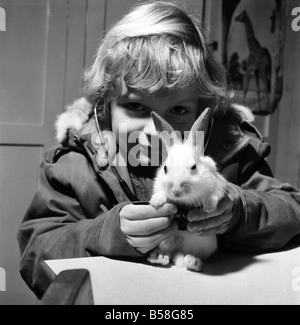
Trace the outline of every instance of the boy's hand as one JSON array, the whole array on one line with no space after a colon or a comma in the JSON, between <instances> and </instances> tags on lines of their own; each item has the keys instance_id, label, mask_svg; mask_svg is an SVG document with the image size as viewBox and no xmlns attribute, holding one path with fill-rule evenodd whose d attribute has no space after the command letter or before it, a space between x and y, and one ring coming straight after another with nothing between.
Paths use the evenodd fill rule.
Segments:
<instances>
[{"instance_id":1,"label":"boy's hand","mask_svg":"<svg viewBox=\"0 0 300 325\"><path fill-rule=\"evenodd\" d=\"M233 215L233 201L230 196L226 195L219 203L215 211L208 213L199 208L188 212L187 217L188 222L187 229L191 232L196 232L203 236L207 236L212 235L221 234L225 233L228 228Z\"/></svg>"},{"instance_id":2,"label":"boy's hand","mask_svg":"<svg viewBox=\"0 0 300 325\"><path fill-rule=\"evenodd\" d=\"M173 229L174 225L173 221L174 215L177 211L177 209L175 205L168 203L158 209L156 209L148 204L141 204L137 205L131 204L125 205L120 211L120 225L122 231L131 245L138 251L143 254L144 254L156 247L165 239L170 235Z\"/></svg>"}]
</instances>

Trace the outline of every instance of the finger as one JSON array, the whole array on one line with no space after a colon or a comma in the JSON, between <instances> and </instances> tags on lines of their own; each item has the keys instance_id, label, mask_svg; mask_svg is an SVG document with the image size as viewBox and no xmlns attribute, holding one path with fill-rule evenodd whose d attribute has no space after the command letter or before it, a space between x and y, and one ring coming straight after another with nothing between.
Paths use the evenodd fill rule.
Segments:
<instances>
[{"instance_id":1,"label":"finger","mask_svg":"<svg viewBox=\"0 0 300 325\"><path fill-rule=\"evenodd\" d=\"M121 221L121 228L123 233L128 236L143 236L150 235L166 228L170 225L173 220L174 216L169 216L167 217L163 217L153 218L142 220L130 220L124 219L124 221Z\"/></svg>"},{"instance_id":2,"label":"finger","mask_svg":"<svg viewBox=\"0 0 300 325\"><path fill-rule=\"evenodd\" d=\"M174 215L177 211L176 205L167 203L160 208L158 209L155 208L150 205L139 205L129 204L123 207L120 213L122 213L122 217L123 217L129 220L143 220L152 218L156 218L170 215Z\"/></svg>"},{"instance_id":3,"label":"finger","mask_svg":"<svg viewBox=\"0 0 300 325\"><path fill-rule=\"evenodd\" d=\"M115 134L111 131L100 131L102 132L98 133L97 134L93 139L94 142L93 143L98 147L96 148L103 147L106 151L112 147L113 147L113 151L116 151L116 139Z\"/></svg>"},{"instance_id":4,"label":"finger","mask_svg":"<svg viewBox=\"0 0 300 325\"><path fill-rule=\"evenodd\" d=\"M192 232L198 232L205 231L209 229L218 227L225 223L229 222L232 218L232 213L228 211L218 216L208 218L193 222L188 222L187 227L188 230Z\"/></svg>"},{"instance_id":5,"label":"finger","mask_svg":"<svg viewBox=\"0 0 300 325\"><path fill-rule=\"evenodd\" d=\"M129 242L132 246L140 251L143 250L143 252L147 252L158 246L161 242L170 236L170 235L174 230L174 223L171 223L168 227L162 230L157 232L154 234L150 236L139 236L137 237L131 236L127 238Z\"/></svg>"},{"instance_id":6,"label":"finger","mask_svg":"<svg viewBox=\"0 0 300 325\"><path fill-rule=\"evenodd\" d=\"M111 118L110 114L107 114L107 110L105 109L101 109L103 110L98 111L97 118L98 116L98 123L101 131L110 130L111 132L112 128L111 123Z\"/></svg>"},{"instance_id":7,"label":"finger","mask_svg":"<svg viewBox=\"0 0 300 325\"><path fill-rule=\"evenodd\" d=\"M109 131L104 132L103 131L104 135L105 146L108 154L108 158L111 160L113 160L116 154L117 150L117 144L116 139L114 133L113 133Z\"/></svg>"},{"instance_id":8,"label":"finger","mask_svg":"<svg viewBox=\"0 0 300 325\"><path fill-rule=\"evenodd\" d=\"M201 236L210 236L220 234L222 234L226 232L229 226L230 222L227 222L219 226L214 228L206 229L207 230L196 232Z\"/></svg>"},{"instance_id":9,"label":"finger","mask_svg":"<svg viewBox=\"0 0 300 325\"><path fill-rule=\"evenodd\" d=\"M220 215L229 210L233 208L233 203L228 197L224 197L219 203L215 211L211 212L206 212L202 210L204 209L195 209L188 212L187 217L187 218L189 222L193 222L205 219L212 218L213 218Z\"/></svg>"},{"instance_id":10,"label":"finger","mask_svg":"<svg viewBox=\"0 0 300 325\"><path fill-rule=\"evenodd\" d=\"M92 142L95 149L97 149L97 159L96 157L99 166L106 166L108 163L108 161L113 161L115 157L117 149L116 141L115 136L111 131L101 131L101 132L96 135L96 136L92 138Z\"/></svg>"}]
</instances>

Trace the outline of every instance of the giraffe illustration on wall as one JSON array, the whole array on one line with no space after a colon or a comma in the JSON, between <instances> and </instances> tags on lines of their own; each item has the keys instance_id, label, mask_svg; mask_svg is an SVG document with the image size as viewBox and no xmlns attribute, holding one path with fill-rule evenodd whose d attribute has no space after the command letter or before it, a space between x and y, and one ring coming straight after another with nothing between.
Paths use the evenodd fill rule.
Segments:
<instances>
[{"instance_id":1,"label":"giraffe illustration on wall","mask_svg":"<svg viewBox=\"0 0 300 325\"><path fill-rule=\"evenodd\" d=\"M265 99L266 97L269 105L269 95L271 84L271 67L272 63L271 60L271 56L267 48L261 46L255 35L251 21L245 9L235 19L236 21L243 23L245 27L246 37L249 49L249 55L247 61L247 68L245 76L243 99L244 103L246 102L246 98L248 90L250 79L252 74L254 74L256 82L256 88L258 100L258 106L260 111L264 111L261 101L261 93L265 93Z\"/></svg>"}]
</instances>

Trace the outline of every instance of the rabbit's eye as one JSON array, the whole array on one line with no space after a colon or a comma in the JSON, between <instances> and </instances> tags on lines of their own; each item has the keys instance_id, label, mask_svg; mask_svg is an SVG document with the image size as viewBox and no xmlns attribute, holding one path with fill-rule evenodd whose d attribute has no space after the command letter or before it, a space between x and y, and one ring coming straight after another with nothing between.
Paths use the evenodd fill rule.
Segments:
<instances>
[{"instance_id":1,"label":"rabbit's eye","mask_svg":"<svg viewBox=\"0 0 300 325\"><path fill-rule=\"evenodd\" d=\"M164 169L165 174L167 174L167 166L165 164Z\"/></svg>"},{"instance_id":2,"label":"rabbit's eye","mask_svg":"<svg viewBox=\"0 0 300 325\"><path fill-rule=\"evenodd\" d=\"M197 167L195 163L191 168L191 170L196 170Z\"/></svg>"}]
</instances>

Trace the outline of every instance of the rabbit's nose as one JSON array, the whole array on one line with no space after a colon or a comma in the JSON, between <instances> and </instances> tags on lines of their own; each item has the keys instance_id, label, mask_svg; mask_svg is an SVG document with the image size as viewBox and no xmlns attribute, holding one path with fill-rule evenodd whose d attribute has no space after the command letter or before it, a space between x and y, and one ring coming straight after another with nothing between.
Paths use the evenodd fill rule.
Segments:
<instances>
[{"instance_id":1,"label":"rabbit's nose","mask_svg":"<svg viewBox=\"0 0 300 325\"><path fill-rule=\"evenodd\" d=\"M182 191L182 189L180 188L174 188L174 186L171 190L171 192L174 196L175 197L179 197L181 195Z\"/></svg>"}]
</instances>

